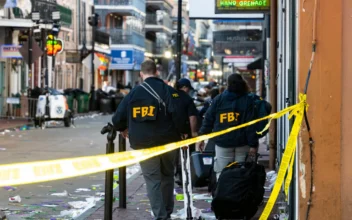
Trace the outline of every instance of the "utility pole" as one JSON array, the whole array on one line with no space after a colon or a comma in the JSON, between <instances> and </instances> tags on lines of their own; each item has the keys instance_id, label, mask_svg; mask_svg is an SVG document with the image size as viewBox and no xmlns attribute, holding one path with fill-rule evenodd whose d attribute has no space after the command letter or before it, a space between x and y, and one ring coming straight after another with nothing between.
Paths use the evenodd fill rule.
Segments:
<instances>
[{"instance_id":1,"label":"utility pole","mask_svg":"<svg viewBox=\"0 0 352 220\"><path fill-rule=\"evenodd\" d=\"M270 102L272 106L272 112L277 112L277 83L276 79L277 73L277 1L271 1L270 18L270 40L271 38L270 47L270 79L269 77L270 83ZM269 164L269 170L275 170L275 164L277 156L277 124L272 122L270 126L269 141L270 139L269 146L270 153Z\"/></svg>"},{"instance_id":2,"label":"utility pole","mask_svg":"<svg viewBox=\"0 0 352 220\"><path fill-rule=\"evenodd\" d=\"M30 26L29 30L28 35L27 41L28 39L28 78L27 80L31 82L32 82L31 77L32 79L32 29ZM28 87L30 87L32 86L28 84Z\"/></svg>"},{"instance_id":3,"label":"utility pole","mask_svg":"<svg viewBox=\"0 0 352 220\"><path fill-rule=\"evenodd\" d=\"M46 28L47 22L44 22L45 26L45 28L43 29L41 29L42 39L42 49L44 52L42 58L42 64L41 62L42 68L42 72L44 69L44 80L42 80L42 88L44 88L48 86L48 75L47 58L46 41L47 35L46 37L47 32Z\"/></svg>"},{"instance_id":4,"label":"utility pole","mask_svg":"<svg viewBox=\"0 0 352 220\"><path fill-rule=\"evenodd\" d=\"M94 85L95 87L95 70L94 61L95 45L95 30L96 25L95 22L92 26L92 43L91 60L91 64L92 80L91 90L93 93L95 89ZM95 9L93 4L92 6L92 14L94 17L95 19Z\"/></svg>"},{"instance_id":5,"label":"utility pole","mask_svg":"<svg viewBox=\"0 0 352 220\"><path fill-rule=\"evenodd\" d=\"M95 40L96 28L98 24L98 16L95 12L95 9L93 4L91 9L92 11L92 16L89 17L88 20L89 25L92 26L92 41L91 60L91 68L92 80L90 96L90 110L93 111L95 110L95 104L94 106L95 100L95 94L94 96L95 90L95 67L94 63L95 51Z\"/></svg>"},{"instance_id":6,"label":"utility pole","mask_svg":"<svg viewBox=\"0 0 352 220\"><path fill-rule=\"evenodd\" d=\"M176 48L177 54L176 61L175 66L176 64L176 81L178 81L181 77L181 64L182 46L182 0L178 0L178 8L177 27L177 31Z\"/></svg>"},{"instance_id":7,"label":"utility pole","mask_svg":"<svg viewBox=\"0 0 352 220\"><path fill-rule=\"evenodd\" d=\"M92 26L92 49L90 54L91 56L91 64L92 80L92 84L90 88L90 104L89 102L90 108L88 108L92 111L96 110L95 109L95 104L94 106L95 100L95 94L94 96L95 90L94 86L95 84L95 72L94 59L95 47L94 49L95 43L95 36L96 28L98 25L98 15L96 14L95 13L94 5L92 5L92 16L89 17L88 20L89 25Z\"/></svg>"}]
</instances>

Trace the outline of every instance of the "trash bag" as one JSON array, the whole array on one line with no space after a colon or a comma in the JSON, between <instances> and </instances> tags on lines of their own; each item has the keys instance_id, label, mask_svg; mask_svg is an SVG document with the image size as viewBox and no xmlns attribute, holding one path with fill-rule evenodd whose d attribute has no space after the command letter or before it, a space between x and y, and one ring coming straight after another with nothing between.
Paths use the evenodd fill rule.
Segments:
<instances>
[{"instance_id":1,"label":"trash bag","mask_svg":"<svg viewBox=\"0 0 352 220\"><path fill-rule=\"evenodd\" d=\"M100 112L104 114L111 114L112 112L112 99L108 97L105 97L100 99Z\"/></svg>"},{"instance_id":2,"label":"trash bag","mask_svg":"<svg viewBox=\"0 0 352 220\"><path fill-rule=\"evenodd\" d=\"M111 96L112 100L112 109L114 113L117 109L123 98L124 98L124 94L122 93L117 93Z\"/></svg>"}]
</instances>

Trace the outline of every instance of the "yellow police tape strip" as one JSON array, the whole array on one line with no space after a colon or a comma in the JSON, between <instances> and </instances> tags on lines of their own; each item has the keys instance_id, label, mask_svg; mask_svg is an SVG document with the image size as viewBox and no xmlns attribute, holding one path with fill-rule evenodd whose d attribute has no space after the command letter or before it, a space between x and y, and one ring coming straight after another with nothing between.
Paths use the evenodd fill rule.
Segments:
<instances>
[{"instance_id":1,"label":"yellow police tape strip","mask_svg":"<svg viewBox=\"0 0 352 220\"><path fill-rule=\"evenodd\" d=\"M291 156L288 172L285 182L284 186L284 190L286 197L286 201L288 201L288 195L290 184L292 179L293 171L293 167L295 158L295 154L296 150L295 148Z\"/></svg>"},{"instance_id":2,"label":"yellow police tape strip","mask_svg":"<svg viewBox=\"0 0 352 220\"><path fill-rule=\"evenodd\" d=\"M288 191L288 187L290 184L292 178L292 174L294 158L295 148L296 150L297 139L300 129L302 121L304 114L304 109L307 108L306 99L306 95L300 94L300 101L299 106L290 113L289 118L290 118L294 115L296 116L285 150L282 159L274 187L272 191L269 199L261 216L259 220L266 220L269 216L280 192L288 167L290 166L290 170L285 185L285 192L287 196ZM286 190L287 187L287 192Z\"/></svg>"},{"instance_id":3,"label":"yellow police tape strip","mask_svg":"<svg viewBox=\"0 0 352 220\"><path fill-rule=\"evenodd\" d=\"M0 165L0 186L19 185L35 183L62 179L80 176L104 171L134 164L152 157L160 155L179 148L185 146L209 139L242 128L252 125L263 120L270 119L270 123L272 119L276 119L281 117L291 111L290 117L296 114L296 119L290 136L279 172L275 186L261 219L266 219L269 215L273 205L275 202L292 154L296 141L299 129L302 119L303 109L305 105L305 96L301 95L300 103L289 107L281 111L259 119L241 125L217 132L161 146L146 149L123 152L106 155L101 155L73 158L34 162ZM269 128L268 124L265 129Z\"/></svg>"}]
</instances>

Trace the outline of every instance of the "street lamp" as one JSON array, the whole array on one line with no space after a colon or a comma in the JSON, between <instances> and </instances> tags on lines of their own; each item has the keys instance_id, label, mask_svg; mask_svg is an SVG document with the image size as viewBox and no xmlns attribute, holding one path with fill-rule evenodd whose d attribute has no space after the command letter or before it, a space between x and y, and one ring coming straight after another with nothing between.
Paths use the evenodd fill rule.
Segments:
<instances>
[{"instance_id":1,"label":"street lamp","mask_svg":"<svg viewBox=\"0 0 352 220\"><path fill-rule=\"evenodd\" d=\"M33 11L32 14L32 21L35 22L39 22L40 18L40 13L36 11Z\"/></svg>"},{"instance_id":2,"label":"street lamp","mask_svg":"<svg viewBox=\"0 0 352 220\"><path fill-rule=\"evenodd\" d=\"M59 21L60 19L60 11L53 11L52 13L52 17L53 21Z\"/></svg>"},{"instance_id":3,"label":"street lamp","mask_svg":"<svg viewBox=\"0 0 352 220\"><path fill-rule=\"evenodd\" d=\"M45 21L41 20L41 16L39 11L33 11L32 14L32 21L36 23L36 25L34 29L33 30L33 34L37 40L41 40L42 42L42 48L44 51L47 41L46 43L47 38L46 33L47 26L43 27L37 26L42 23L45 24L51 23L52 24L51 33L52 35L50 39L52 43L53 42L55 41L55 37L59 35L58 34L60 30L60 20L61 18L60 11L52 11L52 16L50 21ZM48 62L45 62L45 56L43 58L43 68L46 68L47 70L45 73L45 81L44 86L51 87L51 78L52 70L53 70L55 66L54 59L55 54L45 54L52 57L52 65L50 66L49 67ZM29 56L28 60L29 66L32 62L32 41L30 38L29 43ZM45 29L43 33L41 29L41 28ZM31 39L32 35L30 32L30 37ZM53 49L53 47L51 51L55 51ZM54 45L51 46L54 47Z\"/></svg>"},{"instance_id":4,"label":"street lamp","mask_svg":"<svg viewBox=\"0 0 352 220\"><path fill-rule=\"evenodd\" d=\"M169 51L165 51L164 56L166 59L170 59L172 57L172 53Z\"/></svg>"},{"instance_id":5,"label":"street lamp","mask_svg":"<svg viewBox=\"0 0 352 220\"><path fill-rule=\"evenodd\" d=\"M175 65L176 63L176 80L178 81L181 77L181 60L182 42L182 0L178 0L178 9L177 26L177 30L176 47L176 51L177 55Z\"/></svg>"}]
</instances>

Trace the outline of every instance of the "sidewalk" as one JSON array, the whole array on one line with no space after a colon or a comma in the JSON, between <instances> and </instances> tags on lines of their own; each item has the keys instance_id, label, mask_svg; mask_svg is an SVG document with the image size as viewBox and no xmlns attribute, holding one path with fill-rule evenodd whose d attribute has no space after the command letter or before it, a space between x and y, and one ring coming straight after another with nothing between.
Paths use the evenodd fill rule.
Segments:
<instances>
[{"instance_id":1,"label":"sidewalk","mask_svg":"<svg viewBox=\"0 0 352 220\"><path fill-rule=\"evenodd\" d=\"M123 209L118 207L118 201L114 203L113 208L113 219L134 220L140 219L147 220L152 220L150 204L146 193L146 189L145 182L141 173L140 175L131 182L131 183L127 185L127 208ZM210 216L215 216L211 211L211 200L194 200L194 206L199 209L209 217L204 219L215 219L215 217L211 218ZM101 207L86 219L91 220L104 220L104 207ZM175 201L174 213L183 208L185 202L181 201ZM208 193L206 188L193 188L193 194L204 194ZM256 216L251 220L255 220L259 219L261 213L265 206L264 203L259 209ZM266 152L266 146L262 143L260 146L260 152ZM265 166L265 160L267 156L263 156L259 162ZM179 188L175 183L175 191L182 191L182 188ZM265 197L269 196L270 192L266 192ZM115 196L118 197L118 193L115 193ZM268 199L264 199L265 201Z\"/></svg>"},{"instance_id":2,"label":"sidewalk","mask_svg":"<svg viewBox=\"0 0 352 220\"><path fill-rule=\"evenodd\" d=\"M18 129L24 126L34 126L34 124L33 120L24 119L8 118L0 118L0 132L4 131L5 130L9 130ZM91 112L87 113L78 113L74 115L74 117L75 119L79 119L90 116L97 115L100 113L98 112Z\"/></svg>"},{"instance_id":3,"label":"sidewalk","mask_svg":"<svg viewBox=\"0 0 352 220\"><path fill-rule=\"evenodd\" d=\"M27 120L28 119L0 119L0 132L5 130L8 129L14 129L19 128L25 125L30 125L34 124L32 122Z\"/></svg>"}]
</instances>

